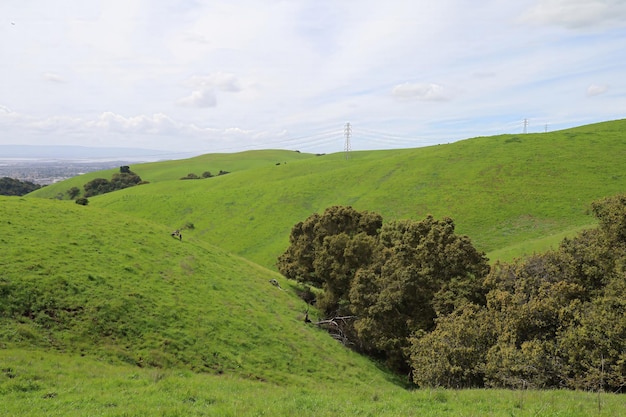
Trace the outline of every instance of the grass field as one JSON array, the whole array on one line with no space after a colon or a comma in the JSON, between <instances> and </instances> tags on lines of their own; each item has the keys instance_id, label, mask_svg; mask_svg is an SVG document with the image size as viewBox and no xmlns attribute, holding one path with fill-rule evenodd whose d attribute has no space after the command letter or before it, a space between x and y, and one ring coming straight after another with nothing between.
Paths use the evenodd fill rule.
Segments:
<instances>
[{"instance_id":1,"label":"grass field","mask_svg":"<svg viewBox=\"0 0 626 417\"><path fill-rule=\"evenodd\" d=\"M209 155L182 161L132 166L133 170L152 183L91 199L92 205L130 214L175 228L191 222L194 226L193 235L272 269L277 256L285 249L290 228L314 212L322 212L326 207L338 204L381 213L386 221L401 218L421 219L430 213L436 217L449 216L455 220L458 232L470 236L478 248L487 252L493 261L501 254L508 258L551 246L570 231L595 224L588 211L591 201L626 190L626 167L622 162L626 155L626 120L620 120L551 133L486 137L424 148L382 151L353 152L347 161L343 153L320 156L306 155L291 151L264 151L230 155ZM191 171L201 175L202 166L213 172L219 169L230 171L228 175L201 180L178 180ZM52 196L95 175L83 179L79 178L35 192L32 196Z\"/></svg>"},{"instance_id":2,"label":"grass field","mask_svg":"<svg viewBox=\"0 0 626 417\"><path fill-rule=\"evenodd\" d=\"M0 347L33 347L94 356L105 360L140 366L164 368L175 366L198 372L222 374L227 373L283 385L296 384L302 378L314 378L330 383L339 377L336 370L358 379L385 379L376 366L348 349L341 348L322 330L306 325L303 320L306 304L295 295L288 282L276 273L193 238L180 241L171 237L166 227L105 210L52 200L12 198L0 198L0 213L2 232L0 239L4 255L0 260L0 292L3 296L0 324ZM268 282L274 278L283 285L279 289Z\"/></svg>"},{"instance_id":3,"label":"grass field","mask_svg":"<svg viewBox=\"0 0 626 417\"><path fill-rule=\"evenodd\" d=\"M316 382L314 378L293 385L281 386L266 382L246 380L227 375L219 376L195 373L179 369L144 369L125 365L111 364L89 358L37 351L0 350L0 415L32 417L49 416L161 416L176 417L199 416L329 416L430 416L523 417L527 416L612 417L623 415L626 410L626 399L621 395L566 391L447 390L429 389L410 391L394 385L371 381L352 382L348 379L330 385Z\"/></svg>"},{"instance_id":4,"label":"grass field","mask_svg":"<svg viewBox=\"0 0 626 417\"><path fill-rule=\"evenodd\" d=\"M200 156L189 160L139 164L130 168L151 183L92 198L86 207L55 197L96 177L110 178L115 170L88 174L46 187L24 198L0 196L0 415L44 416L204 416L340 416L626 416L626 400L623 395L574 391L410 390L402 378L337 343L324 331L303 322L305 304L296 295L294 286L274 271L276 256L285 250L292 225L336 203L381 213L386 221L401 218L421 219L427 214L454 217L458 231L467 235L493 258L506 260L557 245L561 239L595 223L587 211L592 200L625 191L626 121L614 121L560 132L478 138L429 148L359 152L318 156L278 150ZM179 180L188 173L231 171L226 175L197 180ZM182 227L183 241L173 239L169 232ZM282 288L269 284L275 278Z\"/></svg>"}]
</instances>

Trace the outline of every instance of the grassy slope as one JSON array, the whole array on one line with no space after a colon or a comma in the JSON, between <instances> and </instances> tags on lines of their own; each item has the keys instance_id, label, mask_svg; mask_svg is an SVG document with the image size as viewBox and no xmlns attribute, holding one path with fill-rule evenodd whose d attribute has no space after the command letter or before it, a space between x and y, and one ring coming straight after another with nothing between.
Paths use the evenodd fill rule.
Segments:
<instances>
[{"instance_id":1,"label":"grassy slope","mask_svg":"<svg viewBox=\"0 0 626 417\"><path fill-rule=\"evenodd\" d=\"M241 163L239 171L225 163L215 167L197 161L169 162L170 174L160 165L131 167L151 184L96 198L86 208L72 203L25 198L0 198L0 295L32 283L36 299L57 313L42 310L38 314L0 322L0 415L317 415L442 415L529 416L533 415L618 416L626 407L622 396L562 392L458 391L403 391L370 362L341 348L324 333L301 323L302 305L290 292L289 284L268 270L249 263L206 242L270 263L274 251L283 249L291 224L331 204L353 204L356 208L380 211L388 219L396 217L422 217L422 213L454 216L460 230L482 243L494 238L482 233L478 239L468 230L479 225L461 221L477 215L467 208L482 207L488 221L500 213L488 210L499 195L504 217L530 208L548 219L561 218L550 227L535 219L505 223L513 237L538 236L554 230L560 233L590 222L585 210L588 199L622 190L622 121L607 125L597 148L590 137L580 142L574 137L530 135L469 140L493 150L482 162L460 144L414 150L354 153L348 162L340 154L315 157L293 153L287 164L275 165L275 156L287 158L291 153L246 154L257 166L234 155L231 164ZM553 138L552 163L555 179L534 182L517 163L517 159L543 160L550 151L538 151L537 138ZM167 181L167 177L221 170L234 171L230 175L198 181ZM190 221L197 226L180 243L168 235L171 229ZM515 151L516 158L497 161L501 167L490 169L508 145L532 145ZM526 182L547 186L540 195L548 198L544 205ZM266 282L276 277L288 291L280 291ZM486 202L469 188L481 185ZM565 157L559 153L566 144L574 145ZM550 163L538 163L528 169L545 169ZM563 180L562 190L551 183ZM455 156L467 161L456 165Z\"/></svg>"},{"instance_id":2,"label":"grassy slope","mask_svg":"<svg viewBox=\"0 0 626 417\"><path fill-rule=\"evenodd\" d=\"M0 318L0 348L25 347L87 355L133 366L180 367L199 372L231 374L281 385L296 384L313 379L320 383L385 384L387 375L379 371L372 363L344 348L330 338L325 332L303 322L304 303L298 299L279 275L196 239L174 240L163 226L96 208L51 200L9 197L0 199L0 246L3 252L0 258L0 294L5 308L20 299L21 312L13 318ZM267 281L274 278L283 283L284 291L273 286Z\"/></svg>"},{"instance_id":3,"label":"grassy slope","mask_svg":"<svg viewBox=\"0 0 626 417\"><path fill-rule=\"evenodd\" d=\"M177 180L191 173L201 176L206 170L214 175L218 174L220 170L229 171L239 171L257 168L270 165L274 166L278 163L283 163L314 158L314 155L282 150L261 150L259 151L249 151L233 154L208 154L182 160L172 160L130 165L131 169L140 175L142 179L151 183L157 183L163 181ZM66 191L71 187L75 186L82 190L84 184L96 178L110 179L114 173L119 172L119 168L108 170L86 173L40 189L29 195L42 198L56 198L60 196L67 199Z\"/></svg>"},{"instance_id":4,"label":"grassy slope","mask_svg":"<svg viewBox=\"0 0 626 417\"><path fill-rule=\"evenodd\" d=\"M105 363L86 357L73 357L52 352L7 350L0 349L0 415L29 417L50 416L71 417L94 416L166 416L171 417L212 416L232 417L249 416L309 416L322 417L353 416L418 416L422 417L435 416L527 417L546 416L588 417L611 417L622 415L626 407L624 396L569 391L441 390L406 391L392 385L373 382L349 385L317 383L312 379L301 384L278 387L272 384L235 378L226 375L218 376L194 373L178 369L148 369Z\"/></svg>"},{"instance_id":5,"label":"grassy slope","mask_svg":"<svg viewBox=\"0 0 626 417\"><path fill-rule=\"evenodd\" d=\"M408 218L420 219L429 214L454 217L459 232L470 236L478 247L496 257L505 259L553 245L562 237L594 222L587 210L592 200L624 191L626 168L622 162L626 154L626 119L551 133L485 137L425 148L383 151L353 152L347 161L342 153L315 157L284 151L272 151L285 158L290 155L298 157L276 167L277 155L263 160L260 156L254 165L246 161L256 153L234 154L225 169L233 172L229 175L199 181L179 181L179 173L187 172L186 164L196 164L197 160L133 166L140 175L154 182L91 199L93 205L131 214L176 228L190 222L196 226L193 235L268 267L272 267L278 254L284 250L291 227L311 214L334 204L351 205L360 210L381 212L385 219ZM175 175L169 172L176 163L181 165ZM234 168L235 161L240 163L239 170Z\"/></svg>"}]
</instances>

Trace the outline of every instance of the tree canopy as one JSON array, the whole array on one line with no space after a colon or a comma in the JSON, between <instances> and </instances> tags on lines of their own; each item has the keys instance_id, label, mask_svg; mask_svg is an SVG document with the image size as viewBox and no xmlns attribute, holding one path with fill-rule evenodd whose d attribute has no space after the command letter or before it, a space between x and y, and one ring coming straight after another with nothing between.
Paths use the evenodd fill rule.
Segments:
<instances>
[{"instance_id":1,"label":"tree canopy","mask_svg":"<svg viewBox=\"0 0 626 417\"><path fill-rule=\"evenodd\" d=\"M322 289L317 299L317 307L326 318L341 316L355 316L343 331L351 336L350 343L357 349L383 359L393 368L405 372L409 366L406 352L411 334L432 329L438 312L449 312L457 305L484 299L479 279L489 270L486 257L474 248L469 239L454 232L454 222L448 218L437 220L430 216L419 222L408 220L398 221L383 225L382 216L369 212L359 212L350 207L335 206L327 209L322 215L314 214L304 221L295 225L290 236L290 245L278 262L278 268L285 276Z\"/></svg>"},{"instance_id":2,"label":"tree canopy","mask_svg":"<svg viewBox=\"0 0 626 417\"><path fill-rule=\"evenodd\" d=\"M42 187L37 184L33 183L29 181L20 181L20 180L8 177L2 177L0 180L0 195L11 196L22 196L38 189Z\"/></svg>"},{"instance_id":3,"label":"tree canopy","mask_svg":"<svg viewBox=\"0 0 626 417\"><path fill-rule=\"evenodd\" d=\"M563 240L558 249L491 266L483 253L475 249L467 236L456 235L453 219L427 217L420 221L400 220L384 223L380 215L339 206L330 207L322 214L314 214L293 227L288 248L278 261L278 269L287 277L318 288L317 307L326 320L342 317L332 322L342 330L343 340L355 349L381 359L398 372L409 372L418 386L602 389L622 392L626 386L626 272L626 194L594 202L591 209L599 221L598 228L585 230L574 237Z\"/></svg>"},{"instance_id":4,"label":"tree canopy","mask_svg":"<svg viewBox=\"0 0 626 417\"><path fill-rule=\"evenodd\" d=\"M110 181L103 178L97 178L83 185L85 192L83 197L91 197L97 195L103 194L122 189L141 184L143 182L139 175L131 171L129 166L120 166L120 172L113 175Z\"/></svg>"},{"instance_id":5,"label":"tree canopy","mask_svg":"<svg viewBox=\"0 0 626 417\"><path fill-rule=\"evenodd\" d=\"M535 255L506 264L496 264L485 279L486 304L476 303L437 319L433 332L414 335L411 341L411 358L414 380L418 385L457 387L482 386L517 388L557 388L623 390L626 385L626 301L623 296L626 292L626 196L617 196L594 202L592 209L599 221L598 228L583 231L573 238L564 240L557 250Z\"/></svg>"}]
</instances>

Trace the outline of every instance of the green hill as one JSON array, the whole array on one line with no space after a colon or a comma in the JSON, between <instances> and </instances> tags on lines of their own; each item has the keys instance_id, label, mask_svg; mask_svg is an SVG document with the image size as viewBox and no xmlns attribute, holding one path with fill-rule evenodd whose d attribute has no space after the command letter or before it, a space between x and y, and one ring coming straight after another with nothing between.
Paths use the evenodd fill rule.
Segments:
<instances>
[{"instance_id":1,"label":"green hill","mask_svg":"<svg viewBox=\"0 0 626 417\"><path fill-rule=\"evenodd\" d=\"M132 166L133 170L150 183L91 199L94 206L105 207L176 228L189 223L194 225L193 235L270 268L286 246L291 227L311 214L337 204L378 212L387 220L402 218L420 219L430 213L436 217L449 216L455 220L459 232L470 236L478 248L487 252L491 259L507 259L554 245L565 235L569 235L595 222L588 213L589 204L598 198L623 191L626 180L626 167L622 164L626 151L626 119L548 133L484 137L424 148L382 151L351 152L348 160L343 153L317 157L288 151L254 151L230 155L209 155L182 161L174 161ZM34 192L32 196L50 197L74 185L79 185L95 175L89 174ZM199 175L205 168L210 171L227 170L231 174L202 180L180 181L180 177L194 171Z\"/></svg>"},{"instance_id":2,"label":"green hill","mask_svg":"<svg viewBox=\"0 0 626 417\"><path fill-rule=\"evenodd\" d=\"M156 368L182 367L197 372L234 375L281 384L296 384L303 378L315 378L328 383L344 379L385 381L374 365L330 339L325 331L304 324L305 304L294 295L290 286L277 274L198 240L180 241L172 238L164 226L97 208L50 200L2 197L0 203L2 257L0 261L0 292L3 302L0 306L0 348L34 348L102 358L109 362ZM284 285L280 288L270 284L269 279L276 279Z\"/></svg>"},{"instance_id":3,"label":"green hill","mask_svg":"<svg viewBox=\"0 0 626 417\"><path fill-rule=\"evenodd\" d=\"M208 416L301 416L332 417L340 415L391 416L485 415L494 417L507 416L566 415L575 417L616 415L625 407L620 395L558 391L406 390L394 376L333 340L326 332L302 321L303 304L293 293L291 286L274 273L197 239L173 240L166 226L103 209L61 201L0 196L0 386L0 415L13 416ZM283 289L270 285L268 279L278 279Z\"/></svg>"},{"instance_id":4,"label":"green hill","mask_svg":"<svg viewBox=\"0 0 626 417\"><path fill-rule=\"evenodd\" d=\"M497 256L510 257L555 243L559 238L594 223L587 211L590 201L624 191L626 169L621 164L626 148L626 121L622 120L545 134L511 135L477 138L450 144L417 149L358 152L318 156L278 150L209 155L183 160L133 165L132 170L150 183L91 198L87 207L56 198L96 177L109 178L116 170L88 174L46 187L24 197L0 197L0 415L49 416L111 415L116 416L262 415L307 416L367 415L612 416L624 409L623 399L616 395L555 391L548 392L405 390L399 379L333 340L326 332L303 321L305 307L291 284L272 270L277 255L286 249L289 232L294 224L334 203L381 213L386 221L401 218L421 219L427 214L454 217L459 232L470 235L476 246ZM179 180L187 174L223 171L230 174L195 180ZM171 238L170 232L183 228L183 241ZM282 288L269 284L275 278Z\"/></svg>"}]
</instances>

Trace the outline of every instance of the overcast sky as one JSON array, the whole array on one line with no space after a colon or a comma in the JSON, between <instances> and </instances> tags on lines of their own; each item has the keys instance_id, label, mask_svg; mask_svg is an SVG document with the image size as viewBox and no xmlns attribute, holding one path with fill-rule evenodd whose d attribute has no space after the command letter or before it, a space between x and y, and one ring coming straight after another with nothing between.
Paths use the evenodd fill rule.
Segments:
<instances>
[{"instance_id":1,"label":"overcast sky","mask_svg":"<svg viewBox=\"0 0 626 417\"><path fill-rule=\"evenodd\" d=\"M527 132L537 132L626 117L626 0L189 0L1 0L0 5L0 144L44 144L137 147L181 152L235 152L240 150L278 148L330 153L344 150L344 126L349 121L353 132L350 139L352 150L416 147L499 133L522 133L527 118Z\"/></svg>"}]
</instances>

